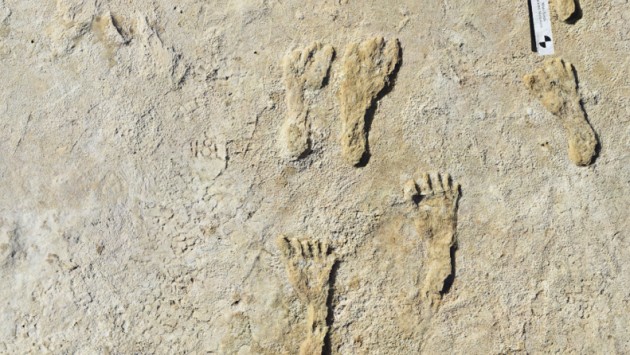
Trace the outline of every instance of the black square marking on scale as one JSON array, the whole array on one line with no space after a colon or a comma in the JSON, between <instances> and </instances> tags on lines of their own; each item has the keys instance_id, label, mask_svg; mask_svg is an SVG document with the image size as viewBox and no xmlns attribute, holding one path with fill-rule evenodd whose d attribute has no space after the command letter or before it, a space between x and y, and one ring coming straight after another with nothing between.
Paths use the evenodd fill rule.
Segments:
<instances>
[{"instance_id":1,"label":"black square marking on scale","mask_svg":"<svg viewBox=\"0 0 630 355\"><path fill-rule=\"evenodd\" d=\"M543 48L547 48L547 43L550 43L552 40L549 36L545 35L544 37L544 41L539 42L539 45Z\"/></svg>"}]
</instances>

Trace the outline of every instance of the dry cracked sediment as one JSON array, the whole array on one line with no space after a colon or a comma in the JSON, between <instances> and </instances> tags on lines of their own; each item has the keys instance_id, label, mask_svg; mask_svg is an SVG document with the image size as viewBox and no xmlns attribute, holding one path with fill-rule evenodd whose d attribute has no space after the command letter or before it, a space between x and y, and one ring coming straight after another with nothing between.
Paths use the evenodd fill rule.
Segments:
<instances>
[{"instance_id":1,"label":"dry cracked sediment","mask_svg":"<svg viewBox=\"0 0 630 355\"><path fill-rule=\"evenodd\" d=\"M457 1L264 1L94 2L70 0L37 3L0 0L0 127L0 317L0 353L212 353L216 354L531 353L629 353L630 223L627 214L630 192L630 119L628 5L625 1L594 2L550 1L558 16L552 16L557 59L546 60L531 52L527 3Z\"/></svg>"}]
</instances>

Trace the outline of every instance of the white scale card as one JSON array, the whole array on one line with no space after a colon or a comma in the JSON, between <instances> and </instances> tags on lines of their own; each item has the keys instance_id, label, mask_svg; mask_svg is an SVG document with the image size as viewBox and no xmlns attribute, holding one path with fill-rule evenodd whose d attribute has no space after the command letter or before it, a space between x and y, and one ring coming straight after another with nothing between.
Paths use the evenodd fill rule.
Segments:
<instances>
[{"instance_id":1,"label":"white scale card","mask_svg":"<svg viewBox=\"0 0 630 355\"><path fill-rule=\"evenodd\" d=\"M532 19L537 52L541 55L550 55L554 54L554 47L550 15L549 0L531 0Z\"/></svg>"}]
</instances>

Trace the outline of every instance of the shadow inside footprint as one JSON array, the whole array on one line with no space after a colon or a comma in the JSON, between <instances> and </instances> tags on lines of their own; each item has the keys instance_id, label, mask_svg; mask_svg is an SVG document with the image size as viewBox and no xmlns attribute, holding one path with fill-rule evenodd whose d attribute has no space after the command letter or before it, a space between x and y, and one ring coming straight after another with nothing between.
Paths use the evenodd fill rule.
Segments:
<instances>
[{"instance_id":1,"label":"shadow inside footprint","mask_svg":"<svg viewBox=\"0 0 630 355\"><path fill-rule=\"evenodd\" d=\"M575 11L565 22L569 24L573 25L579 21L583 16L583 12L580 4L580 0L574 0L575 2Z\"/></svg>"},{"instance_id":2,"label":"shadow inside footprint","mask_svg":"<svg viewBox=\"0 0 630 355\"><path fill-rule=\"evenodd\" d=\"M600 154L601 150L601 142L600 137L596 130L593 127L590 122L588 114L584 108L584 104L582 100L580 100L580 107L584 115L584 120L585 118L586 122L591 128L595 137L596 143L594 150L594 152L590 162L586 166L593 164L598 158Z\"/></svg>"},{"instance_id":3,"label":"shadow inside footprint","mask_svg":"<svg viewBox=\"0 0 630 355\"><path fill-rule=\"evenodd\" d=\"M324 77L322 81L321 87L324 88L328 86L329 85L332 67L332 65L329 65L327 69ZM335 60L337 55L336 51L333 51L330 59L330 63L333 63Z\"/></svg>"},{"instance_id":4,"label":"shadow inside footprint","mask_svg":"<svg viewBox=\"0 0 630 355\"><path fill-rule=\"evenodd\" d=\"M455 243L450 249L451 272L449 276L444 280L444 284L442 290L440 291L440 295L442 296L448 293L450 290L454 282L456 275L456 256L457 246Z\"/></svg>"},{"instance_id":5,"label":"shadow inside footprint","mask_svg":"<svg viewBox=\"0 0 630 355\"><path fill-rule=\"evenodd\" d=\"M329 278L329 291L326 303L328 313L326 319L326 324L328 328L328 331L324 339L324 345L322 350L322 354L325 355L332 354L332 346L330 337L331 331L332 326L334 322L334 312L333 305L335 285L339 264L339 261L335 261L332 266Z\"/></svg>"},{"instance_id":6,"label":"shadow inside footprint","mask_svg":"<svg viewBox=\"0 0 630 355\"><path fill-rule=\"evenodd\" d=\"M596 130L592 126L587 112L584 106L584 103L582 99L580 99L579 104L580 104L580 108L584 115L584 117L587 123L591 128L595 136L596 143L594 155L588 165L592 164L596 161L600 154L601 148L601 141L599 135ZM572 66L572 72L574 76L576 85L576 89L579 93L580 84L579 75L575 67L576 66Z\"/></svg>"},{"instance_id":7,"label":"shadow inside footprint","mask_svg":"<svg viewBox=\"0 0 630 355\"><path fill-rule=\"evenodd\" d=\"M399 60L392 72L388 77L388 81L385 86L376 96L372 101L370 106L366 111L364 119L365 119L365 128L366 142L365 151L362 157L356 167L362 168L368 165L371 155L370 150L369 135L378 104L379 101L393 90L397 78L397 74L403 62L403 53L402 46L399 46L398 51L398 56Z\"/></svg>"}]
</instances>

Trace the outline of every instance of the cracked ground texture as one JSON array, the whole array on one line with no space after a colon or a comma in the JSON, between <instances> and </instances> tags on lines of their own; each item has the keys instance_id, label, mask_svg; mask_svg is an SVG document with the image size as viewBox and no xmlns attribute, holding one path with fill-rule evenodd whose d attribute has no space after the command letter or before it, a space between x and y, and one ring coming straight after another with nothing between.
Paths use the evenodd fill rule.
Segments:
<instances>
[{"instance_id":1,"label":"cracked ground texture","mask_svg":"<svg viewBox=\"0 0 630 355\"><path fill-rule=\"evenodd\" d=\"M552 10L556 55L576 67L579 99L601 146L591 165L578 167L567 158L566 130L524 85L521 78L542 66L545 59L531 52L527 2L455 0L443 1L322 0L42 1L0 0L0 345L0 353L164 354L177 353L244 354L296 354L305 338L308 310L291 284L276 241L279 236L327 241L337 261L330 274L323 353L376 354L630 353L630 222L627 209L630 202L630 3L624 0L579 2L581 18L567 24ZM373 38L397 40L400 46L398 69L387 90L369 110L369 162L357 168L342 157L339 90L343 82L343 56L348 45ZM420 292L430 270L428 243L421 238L400 186L424 173L447 172L460 186L452 283L437 307L428 307ZM304 92L309 112L309 154L298 160L284 159L277 140L288 111L282 58L315 42L332 46L336 51L322 90Z\"/></svg>"}]
</instances>

